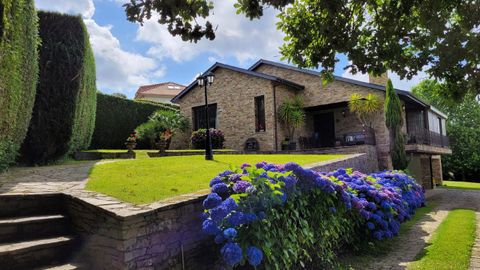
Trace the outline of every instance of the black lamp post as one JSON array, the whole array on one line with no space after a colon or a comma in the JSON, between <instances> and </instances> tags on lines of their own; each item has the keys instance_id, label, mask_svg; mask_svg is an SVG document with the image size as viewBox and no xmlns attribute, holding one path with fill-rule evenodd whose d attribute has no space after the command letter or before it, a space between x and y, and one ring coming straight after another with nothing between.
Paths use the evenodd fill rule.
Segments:
<instances>
[{"instance_id":1,"label":"black lamp post","mask_svg":"<svg viewBox=\"0 0 480 270\"><path fill-rule=\"evenodd\" d=\"M198 84L200 87L204 86L205 98L205 108L206 130L206 136L205 155L205 159L208 160L213 160L213 154L211 140L209 122L208 102L207 91L207 84L209 85L213 84L215 75L211 72L209 72L206 74L200 75L197 79Z\"/></svg>"}]
</instances>

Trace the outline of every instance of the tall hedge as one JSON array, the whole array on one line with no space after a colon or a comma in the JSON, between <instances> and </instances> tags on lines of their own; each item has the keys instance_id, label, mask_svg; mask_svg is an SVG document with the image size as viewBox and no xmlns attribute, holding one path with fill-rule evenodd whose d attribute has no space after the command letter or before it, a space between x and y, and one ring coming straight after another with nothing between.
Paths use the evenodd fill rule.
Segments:
<instances>
[{"instance_id":1,"label":"tall hedge","mask_svg":"<svg viewBox=\"0 0 480 270\"><path fill-rule=\"evenodd\" d=\"M26 162L34 164L44 164L62 157L77 150L88 148L94 128L96 105L96 80L94 56L90 45L88 33L81 17L47 12L39 12L39 31L42 42L39 65L40 71L36 97L33 113L27 136L22 146L22 156Z\"/></svg>"},{"instance_id":2,"label":"tall hedge","mask_svg":"<svg viewBox=\"0 0 480 270\"><path fill-rule=\"evenodd\" d=\"M97 93L97 106L95 130L93 136L92 143L90 149L125 149L124 143L127 138L135 129L139 125L147 121L150 115L154 112L161 109L176 110L176 108L170 105L161 104L152 102L138 101L131 100L118 97L101 93Z\"/></svg>"},{"instance_id":3,"label":"tall hedge","mask_svg":"<svg viewBox=\"0 0 480 270\"><path fill-rule=\"evenodd\" d=\"M8 165L14 162L21 144L26 135L31 116L35 95L38 73L38 53L37 48L39 43L38 32L38 19L33 0L1 0L0 3L0 171L6 169Z\"/></svg>"}]
</instances>

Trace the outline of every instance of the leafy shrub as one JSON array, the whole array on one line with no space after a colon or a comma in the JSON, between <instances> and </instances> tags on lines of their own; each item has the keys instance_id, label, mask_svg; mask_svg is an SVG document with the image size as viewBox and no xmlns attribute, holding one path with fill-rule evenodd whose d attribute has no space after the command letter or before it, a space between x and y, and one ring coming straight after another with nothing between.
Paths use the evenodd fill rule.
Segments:
<instances>
[{"instance_id":1,"label":"leafy shrub","mask_svg":"<svg viewBox=\"0 0 480 270\"><path fill-rule=\"evenodd\" d=\"M152 114L147 122L137 127L136 130L139 136L139 139L146 140L150 141L152 143L156 141L163 140L169 141L176 131L185 131L188 129L189 125L188 119L181 115L178 111L166 110L159 110Z\"/></svg>"},{"instance_id":2,"label":"leafy shrub","mask_svg":"<svg viewBox=\"0 0 480 270\"><path fill-rule=\"evenodd\" d=\"M123 149L126 138L140 125L148 121L149 117L156 111L163 109L176 111L177 109L172 106L166 106L159 103L131 100L101 93L97 93L97 107L95 128L90 149ZM137 148L144 148L150 145L138 140Z\"/></svg>"},{"instance_id":3,"label":"leafy shrub","mask_svg":"<svg viewBox=\"0 0 480 270\"><path fill-rule=\"evenodd\" d=\"M90 46L88 33L81 17L47 12L39 12L39 31L42 42L39 65L40 71L34 108L27 136L22 146L22 157L27 163L36 164L43 164L60 158L67 154L74 152L80 149L85 149L89 146L94 127L96 104L96 81L94 56Z\"/></svg>"},{"instance_id":4,"label":"leafy shrub","mask_svg":"<svg viewBox=\"0 0 480 270\"><path fill-rule=\"evenodd\" d=\"M26 136L34 102L38 75L38 46L39 42L38 33L38 19L33 0L2 0L0 3L0 138L0 171L5 169L14 162L21 144Z\"/></svg>"},{"instance_id":5,"label":"leafy shrub","mask_svg":"<svg viewBox=\"0 0 480 270\"><path fill-rule=\"evenodd\" d=\"M206 129L200 129L198 130L193 132L191 136L191 140L192 148L197 149L205 149L206 139ZM225 140L224 135L220 130L216 129L210 129L210 133L212 145L213 150L214 149L221 149L223 148L223 144Z\"/></svg>"},{"instance_id":6,"label":"leafy shrub","mask_svg":"<svg viewBox=\"0 0 480 270\"><path fill-rule=\"evenodd\" d=\"M425 203L424 191L409 175L395 171L376 173L368 175L349 169L341 169L327 173L321 173L305 169L294 163L283 165L268 164L263 162L253 167L245 163L240 169L223 172L211 180L210 184L212 191L203 203L205 209L202 227L204 232L215 237L215 242L222 245L221 252L223 260L228 266L243 265L247 263L255 267L261 264L266 269L293 269L300 265L304 268L314 267L315 269L334 268L336 251L343 245L367 240L378 241L398 234L401 223L410 218L416 209Z\"/></svg>"}]
</instances>

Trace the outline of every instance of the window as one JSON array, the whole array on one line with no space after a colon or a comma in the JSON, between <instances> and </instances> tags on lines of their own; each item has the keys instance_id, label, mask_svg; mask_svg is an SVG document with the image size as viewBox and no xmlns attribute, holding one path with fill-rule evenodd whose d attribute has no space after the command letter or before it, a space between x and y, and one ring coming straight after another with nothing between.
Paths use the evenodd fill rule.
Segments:
<instances>
[{"instance_id":1,"label":"window","mask_svg":"<svg viewBox=\"0 0 480 270\"><path fill-rule=\"evenodd\" d=\"M255 106L255 128L256 132L264 131L266 130L265 121L265 105L264 96L258 96L254 98Z\"/></svg>"},{"instance_id":2,"label":"window","mask_svg":"<svg viewBox=\"0 0 480 270\"><path fill-rule=\"evenodd\" d=\"M192 108L193 112L193 124L194 130L203 129L207 128L206 127L205 106L197 106L199 107L194 107ZM217 104L209 104L208 106L209 120L209 127L212 128L216 128L217 108Z\"/></svg>"}]
</instances>

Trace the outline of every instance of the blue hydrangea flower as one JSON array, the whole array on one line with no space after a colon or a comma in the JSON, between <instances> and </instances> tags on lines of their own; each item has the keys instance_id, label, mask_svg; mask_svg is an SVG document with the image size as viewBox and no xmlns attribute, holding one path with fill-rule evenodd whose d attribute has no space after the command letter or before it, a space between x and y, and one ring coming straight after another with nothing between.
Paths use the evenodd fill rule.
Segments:
<instances>
[{"instance_id":1,"label":"blue hydrangea flower","mask_svg":"<svg viewBox=\"0 0 480 270\"><path fill-rule=\"evenodd\" d=\"M224 183L217 183L219 184L215 184L212 188L212 192L222 195L227 194L228 192L228 186Z\"/></svg>"},{"instance_id":2,"label":"blue hydrangea flower","mask_svg":"<svg viewBox=\"0 0 480 270\"><path fill-rule=\"evenodd\" d=\"M221 177L217 176L211 180L209 186L212 187L216 184L223 183L223 179L222 181Z\"/></svg>"},{"instance_id":3,"label":"blue hydrangea flower","mask_svg":"<svg viewBox=\"0 0 480 270\"><path fill-rule=\"evenodd\" d=\"M370 230L374 230L375 229L375 225L371 222L367 222L366 224L368 229Z\"/></svg>"},{"instance_id":4,"label":"blue hydrangea flower","mask_svg":"<svg viewBox=\"0 0 480 270\"><path fill-rule=\"evenodd\" d=\"M223 235L227 240L232 241L236 238L237 234L237 230L233 228L229 228L223 231Z\"/></svg>"},{"instance_id":5,"label":"blue hydrangea flower","mask_svg":"<svg viewBox=\"0 0 480 270\"><path fill-rule=\"evenodd\" d=\"M241 262L243 258L242 250L240 246L236 243L226 243L221 249L221 253L224 260L228 265L233 267Z\"/></svg>"},{"instance_id":6,"label":"blue hydrangea flower","mask_svg":"<svg viewBox=\"0 0 480 270\"><path fill-rule=\"evenodd\" d=\"M225 177L230 175L234 173L235 172L229 171L231 170L227 170L218 175L221 177Z\"/></svg>"},{"instance_id":7,"label":"blue hydrangea flower","mask_svg":"<svg viewBox=\"0 0 480 270\"><path fill-rule=\"evenodd\" d=\"M216 193L210 193L207 197L203 202L203 205L205 209L211 209L216 207L221 204L222 200L222 198Z\"/></svg>"},{"instance_id":8,"label":"blue hydrangea flower","mask_svg":"<svg viewBox=\"0 0 480 270\"><path fill-rule=\"evenodd\" d=\"M249 264L255 267L259 265L260 265L261 262L263 258L263 253L259 248L252 246L248 248L247 247L246 253Z\"/></svg>"},{"instance_id":9,"label":"blue hydrangea flower","mask_svg":"<svg viewBox=\"0 0 480 270\"><path fill-rule=\"evenodd\" d=\"M217 225L213 220L207 219L202 224L202 228L203 232L209 235L216 235L220 233L221 233L221 231Z\"/></svg>"}]
</instances>

